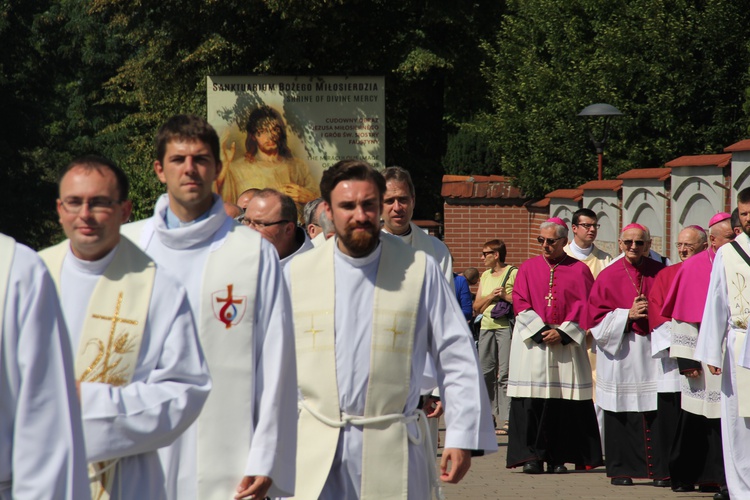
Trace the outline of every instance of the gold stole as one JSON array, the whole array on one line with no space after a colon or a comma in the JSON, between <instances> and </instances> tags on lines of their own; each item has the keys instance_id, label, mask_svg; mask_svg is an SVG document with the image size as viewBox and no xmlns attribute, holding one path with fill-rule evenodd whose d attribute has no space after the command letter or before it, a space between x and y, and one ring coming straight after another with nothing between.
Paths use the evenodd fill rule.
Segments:
<instances>
[{"instance_id":1,"label":"gold stole","mask_svg":"<svg viewBox=\"0 0 750 500\"><path fill-rule=\"evenodd\" d=\"M334 322L335 314L334 246L337 238L331 238L322 246L298 256L290 263L291 291L294 317L299 387L303 399L299 422L297 461L297 499L317 500L328 477L336 450L340 431L346 421L363 421L363 439L361 499L406 499L408 494L408 434L402 415L409 391L413 346L418 308L425 271L425 255L387 236L380 238L382 249L375 284L369 378L364 417L342 415L339 405L336 371Z\"/></svg>"},{"instance_id":2,"label":"gold stole","mask_svg":"<svg viewBox=\"0 0 750 500\"><path fill-rule=\"evenodd\" d=\"M2 338L4 317L4 308L5 308L9 277L15 251L15 240L12 238L0 233L0 339Z\"/></svg>"},{"instance_id":3,"label":"gold stole","mask_svg":"<svg viewBox=\"0 0 750 500\"><path fill-rule=\"evenodd\" d=\"M254 417L255 359L253 331L260 259L261 235L237 225L233 225L220 245L209 253L203 272L200 311L197 321L200 340L213 380L212 389L197 421L197 499L230 499L236 494L235 490L245 472L252 437Z\"/></svg>"},{"instance_id":4,"label":"gold stole","mask_svg":"<svg viewBox=\"0 0 750 500\"><path fill-rule=\"evenodd\" d=\"M723 254L728 293L728 298L731 314L731 322L736 334L734 346L735 358L735 363L734 367L737 383L738 412L740 417L750 417L750 391L742 388L750 387L750 370L738 364L736 360L745 347L750 309L750 268L732 245L727 244ZM748 238L744 233L737 236L736 241L744 246L748 245Z\"/></svg>"},{"instance_id":5,"label":"gold stole","mask_svg":"<svg viewBox=\"0 0 750 500\"><path fill-rule=\"evenodd\" d=\"M136 246L126 238L121 238L113 259L97 282L90 299L75 357L75 378L80 382L92 382L108 384L114 386L124 386L130 383L136 368L149 308L156 268L152 260ZM115 469L118 459L89 464L92 499L97 500L110 498L115 476ZM63 263L71 245L68 240L39 253L49 268L59 293Z\"/></svg>"}]
</instances>

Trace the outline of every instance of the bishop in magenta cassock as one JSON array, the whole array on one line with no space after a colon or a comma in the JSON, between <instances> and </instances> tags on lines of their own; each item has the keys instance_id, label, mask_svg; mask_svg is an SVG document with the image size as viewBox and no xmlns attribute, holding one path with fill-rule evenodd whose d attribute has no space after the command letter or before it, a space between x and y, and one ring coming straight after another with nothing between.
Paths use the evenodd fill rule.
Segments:
<instances>
[{"instance_id":1,"label":"bishop in magenta cassock","mask_svg":"<svg viewBox=\"0 0 750 500\"><path fill-rule=\"evenodd\" d=\"M696 360L695 351L707 295L711 271L717 248L734 238L729 213L718 213L709 222L711 244L705 252L699 252L686 260L676 274L660 314L671 317L670 356L678 361L681 378L681 413L670 457L670 469L673 491L691 491L696 484L702 489L725 485L722 451L720 420L721 379L709 373L707 366Z\"/></svg>"},{"instance_id":2,"label":"bishop in magenta cassock","mask_svg":"<svg viewBox=\"0 0 750 500\"><path fill-rule=\"evenodd\" d=\"M553 218L541 224L539 240L543 254L527 261L520 267L513 290L513 300L517 321L511 346L508 394L511 398L507 468L523 465L524 472L533 474L542 472L542 462L547 461L549 472L566 473L565 463L572 463L579 467L593 468L602 464L600 435L592 399L591 369L585 348L586 331L579 324L583 318L585 304L593 283L593 277L588 267L565 253L564 248L567 241L567 227L561 219Z\"/></svg>"},{"instance_id":3,"label":"bishop in magenta cassock","mask_svg":"<svg viewBox=\"0 0 750 500\"><path fill-rule=\"evenodd\" d=\"M657 480L660 486L667 484L668 473L666 463L656 452L654 423L657 407L657 392L660 369L660 361L652 357L647 298L657 274L665 265L645 257L648 250L648 233L640 224L630 224L623 229L619 242L625 257L614 262L600 273L591 291L588 306L588 324L597 345L597 383L596 394L597 404L605 411L604 424L607 474L615 485L632 485L632 478L649 478Z\"/></svg>"},{"instance_id":4,"label":"bishop in magenta cassock","mask_svg":"<svg viewBox=\"0 0 750 500\"><path fill-rule=\"evenodd\" d=\"M652 356L658 360L657 397L657 412L654 424L657 430L656 435L658 440L652 441L658 449L657 455L665 460L659 463L667 463L666 476L671 472L668 467L671 447L676 437L676 431L680 416L680 389L679 372L677 362L669 356L669 344L671 337L671 317L661 315L662 306L674 278L682 263L665 267L657 274L656 279L648 295L648 309L649 325L651 329L651 340Z\"/></svg>"}]
</instances>

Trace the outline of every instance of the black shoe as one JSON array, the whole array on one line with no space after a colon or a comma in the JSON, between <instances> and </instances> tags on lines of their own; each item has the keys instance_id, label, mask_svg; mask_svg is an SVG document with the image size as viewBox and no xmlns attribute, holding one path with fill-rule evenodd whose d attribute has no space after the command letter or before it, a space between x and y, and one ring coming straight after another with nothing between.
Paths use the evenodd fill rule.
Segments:
<instances>
[{"instance_id":1,"label":"black shoe","mask_svg":"<svg viewBox=\"0 0 750 500\"><path fill-rule=\"evenodd\" d=\"M567 473L568 469L562 464L556 465L548 464L547 467L547 473L562 474Z\"/></svg>"},{"instance_id":2,"label":"black shoe","mask_svg":"<svg viewBox=\"0 0 750 500\"><path fill-rule=\"evenodd\" d=\"M713 499L716 500L730 500L730 498L728 490L726 487L722 487L718 493L714 494Z\"/></svg>"},{"instance_id":3,"label":"black shoe","mask_svg":"<svg viewBox=\"0 0 750 500\"><path fill-rule=\"evenodd\" d=\"M692 492L695 490L695 486L691 484L682 484L680 485L673 485L672 487L672 491L675 492Z\"/></svg>"},{"instance_id":4,"label":"black shoe","mask_svg":"<svg viewBox=\"0 0 750 500\"><path fill-rule=\"evenodd\" d=\"M699 486L698 490L703 493L716 493L720 492L720 487L717 485L708 485L704 484Z\"/></svg>"},{"instance_id":5,"label":"black shoe","mask_svg":"<svg viewBox=\"0 0 750 500\"><path fill-rule=\"evenodd\" d=\"M543 472L541 464L539 461L529 461L524 464L523 468L523 472L527 474L540 474Z\"/></svg>"},{"instance_id":6,"label":"black shoe","mask_svg":"<svg viewBox=\"0 0 750 500\"><path fill-rule=\"evenodd\" d=\"M612 485L621 486L629 486L633 485L633 480L629 477L616 477L611 479L611 483Z\"/></svg>"},{"instance_id":7,"label":"black shoe","mask_svg":"<svg viewBox=\"0 0 750 500\"><path fill-rule=\"evenodd\" d=\"M656 479L658 480L654 480L653 485L656 487L670 487L671 485L671 480L665 479Z\"/></svg>"}]
</instances>

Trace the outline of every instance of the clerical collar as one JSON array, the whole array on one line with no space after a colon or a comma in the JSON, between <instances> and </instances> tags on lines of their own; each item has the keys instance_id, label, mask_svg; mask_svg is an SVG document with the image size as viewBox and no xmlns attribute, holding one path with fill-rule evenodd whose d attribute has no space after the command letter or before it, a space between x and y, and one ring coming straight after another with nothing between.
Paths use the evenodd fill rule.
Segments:
<instances>
[{"instance_id":1,"label":"clerical collar","mask_svg":"<svg viewBox=\"0 0 750 500\"><path fill-rule=\"evenodd\" d=\"M379 259L382 251L382 246L379 241L375 249L369 254L363 257L353 257L348 255L341 251L338 245L338 236L333 236L336 238L335 245L335 255L353 267L360 268L364 267Z\"/></svg>"},{"instance_id":2,"label":"clerical collar","mask_svg":"<svg viewBox=\"0 0 750 500\"><path fill-rule=\"evenodd\" d=\"M577 245L574 239L570 243L570 248L572 252L574 257L579 260L583 260L587 257L594 251L594 246L593 242L588 248L582 248Z\"/></svg>"},{"instance_id":3,"label":"clerical collar","mask_svg":"<svg viewBox=\"0 0 750 500\"><path fill-rule=\"evenodd\" d=\"M102 275L114 258L116 252L119 247L119 242L110 252L100 259L93 261L84 260L77 257L73 254L72 250L66 255L65 263L69 264L75 271L83 274L96 275Z\"/></svg>"},{"instance_id":4,"label":"clerical collar","mask_svg":"<svg viewBox=\"0 0 750 500\"><path fill-rule=\"evenodd\" d=\"M168 195L164 194L157 200L154 218L154 230L163 244L173 249L185 249L211 242L214 234L228 221L235 223L225 214L222 199L217 195L213 194L213 204L210 210L198 219L187 226L169 227L167 222L169 207Z\"/></svg>"},{"instance_id":5,"label":"clerical collar","mask_svg":"<svg viewBox=\"0 0 750 500\"><path fill-rule=\"evenodd\" d=\"M401 238L405 240L409 239L410 241L411 237L412 231L411 223L408 224L406 232L399 234L395 234L388 231L385 227L384 225L382 228L382 232L384 232L387 234Z\"/></svg>"},{"instance_id":6,"label":"clerical collar","mask_svg":"<svg viewBox=\"0 0 750 500\"><path fill-rule=\"evenodd\" d=\"M201 215L197 218L191 221L185 222L181 221L174 213L168 205L166 211L164 218L166 225L167 229L172 229L192 226L197 223L207 219L211 213L210 209Z\"/></svg>"}]
</instances>

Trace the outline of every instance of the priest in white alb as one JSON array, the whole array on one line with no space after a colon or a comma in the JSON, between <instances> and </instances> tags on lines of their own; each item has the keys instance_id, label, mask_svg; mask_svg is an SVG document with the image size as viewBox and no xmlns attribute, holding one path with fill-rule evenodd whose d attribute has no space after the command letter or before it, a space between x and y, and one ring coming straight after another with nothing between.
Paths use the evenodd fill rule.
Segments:
<instances>
[{"instance_id":1,"label":"priest in white alb","mask_svg":"<svg viewBox=\"0 0 750 500\"><path fill-rule=\"evenodd\" d=\"M276 249L257 232L236 222L224 213L222 200L211 189L221 168L219 139L214 129L202 118L190 115L178 115L169 119L157 132L154 171L168 191L157 200L153 217L123 226L122 231L160 265L177 277L186 289L213 382L212 392L197 422L174 444L159 451L166 475L169 500L222 500L252 496L256 498L292 496L294 489L294 455L296 447L296 370L292 327L288 294L284 285Z\"/></svg>"},{"instance_id":2,"label":"priest in white alb","mask_svg":"<svg viewBox=\"0 0 750 500\"><path fill-rule=\"evenodd\" d=\"M54 285L45 266L33 250L17 243L9 237L0 233L0 500L81 500L90 498L80 411L73 375L73 361L65 326Z\"/></svg>"},{"instance_id":3,"label":"priest in white alb","mask_svg":"<svg viewBox=\"0 0 750 500\"><path fill-rule=\"evenodd\" d=\"M747 450L750 442L750 367L747 342L748 322L750 318L750 219L750 188L745 188L737 194L738 211L742 231L733 242L723 245L716 253L711 272L706 301L695 350L695 359L704 362L713 376L721 376L721 426L725 473L729 495L733 498L750 498L750 455Z\"/></svg>"},{"instance_id":4,"label":"priest in white alb","mask_svg":"<svg viewBox=\"0 0 750 500\"><path fill-rule=\"evenodd\" d=\"M588 267L564 252L568 231L565 221L556 217L541 223L538 239L543 254L522 263L513 288L513 303L517 316L511 344L508 394L511 398L507 463L508 468L522 465L525 473L538 474L543 472L543 462L547 462L547 472L567 473L566 463L573 463L578 468L592 468L602 465L601 442L592 397L591 369L586 352L586 330L579 326L585 315L585 307L594 279Z\"/></svg>"},{"instance_id":5,"label":"priest in white alb","mask_svg":"<svg viewBox=\"0 0 750 500\"><path fill-rule=\"evenodd\" d=\"M433 456L427 455L423 446L426 428L423 413L417 409L421 379L428 356L434 360L445 407L446 436L439 479L453 483L459 482L469 469L472 452L494 452L497 448L486 395L471 337L452 290L433 258L380 231L379 226L385 182L381 174L363 161L341 161L324 172L320 187L337 234L323 245L296 257L285 270L292 298L300 392L299 443L297 450L297 499L326 500L369 498L428 499L438 479Z\"/></svg>"},{"instance_id":6,"label":"priest in white alb","mask_svg":"<svg viewBox=\"0 0 750 500\"><path fill-rule=\"evenodd\" d=\"M156 450L174 442L197 418L209 393L211 382L197 337L185 290L130 241L120 237L120 225L129 218L132 204L128 199L128 179L113 162L101 157L87 156L74 160L64 171L59 183L58 216L68 240L40 252L59 290L70 342L75 354L75 375L79 383L86 451L93 499L166 499L165 476Z\"/></svg>"},{"instance_id":7,"label":"priest in white alb","mask_svg":"<svg viewBox=\"0 0 750 500\"><path fill-rule=\"evenodd\" d=\"M653 478L655 486L669 486L668 462L653 443L658 438L654 424L657 414L657 394L660 371L660 361L652 357L647 298L657 274L665 265L648 257L649 237L646 228L638 224L629 224L623 228L619 240L620 249L625 253L623 258L615 260L599 274L592 289L588 305L588 324L597 345L597 380L596 395L597 403L604 411L604 428L607 476L611 478L611 484L624 486L633 484L632 478Z\"/></svg>"},{"instance_id":8,"label":"priest in white alb","mask_svg":"<svg viewBox=\"0 0 750 500\"><path fill-rule=\"evenodd\" d=\"M423 251L435 259L449 284L450 289L454 289L452 257L448 248L441 240L426 233L412 221L416 200L416 192L410 173L402 167L394 166L385 169L383 173L386 183L386 189L384 195L382 218L382 230L399 238L405 243L415 249ZM436 449L438 440L438 421L444 410L434 379L431 375L434 371L431 361L427 360L427 374L424 380L420 407L426 411L430 428L430 438Z\"/></svg>"}]
</instances>

